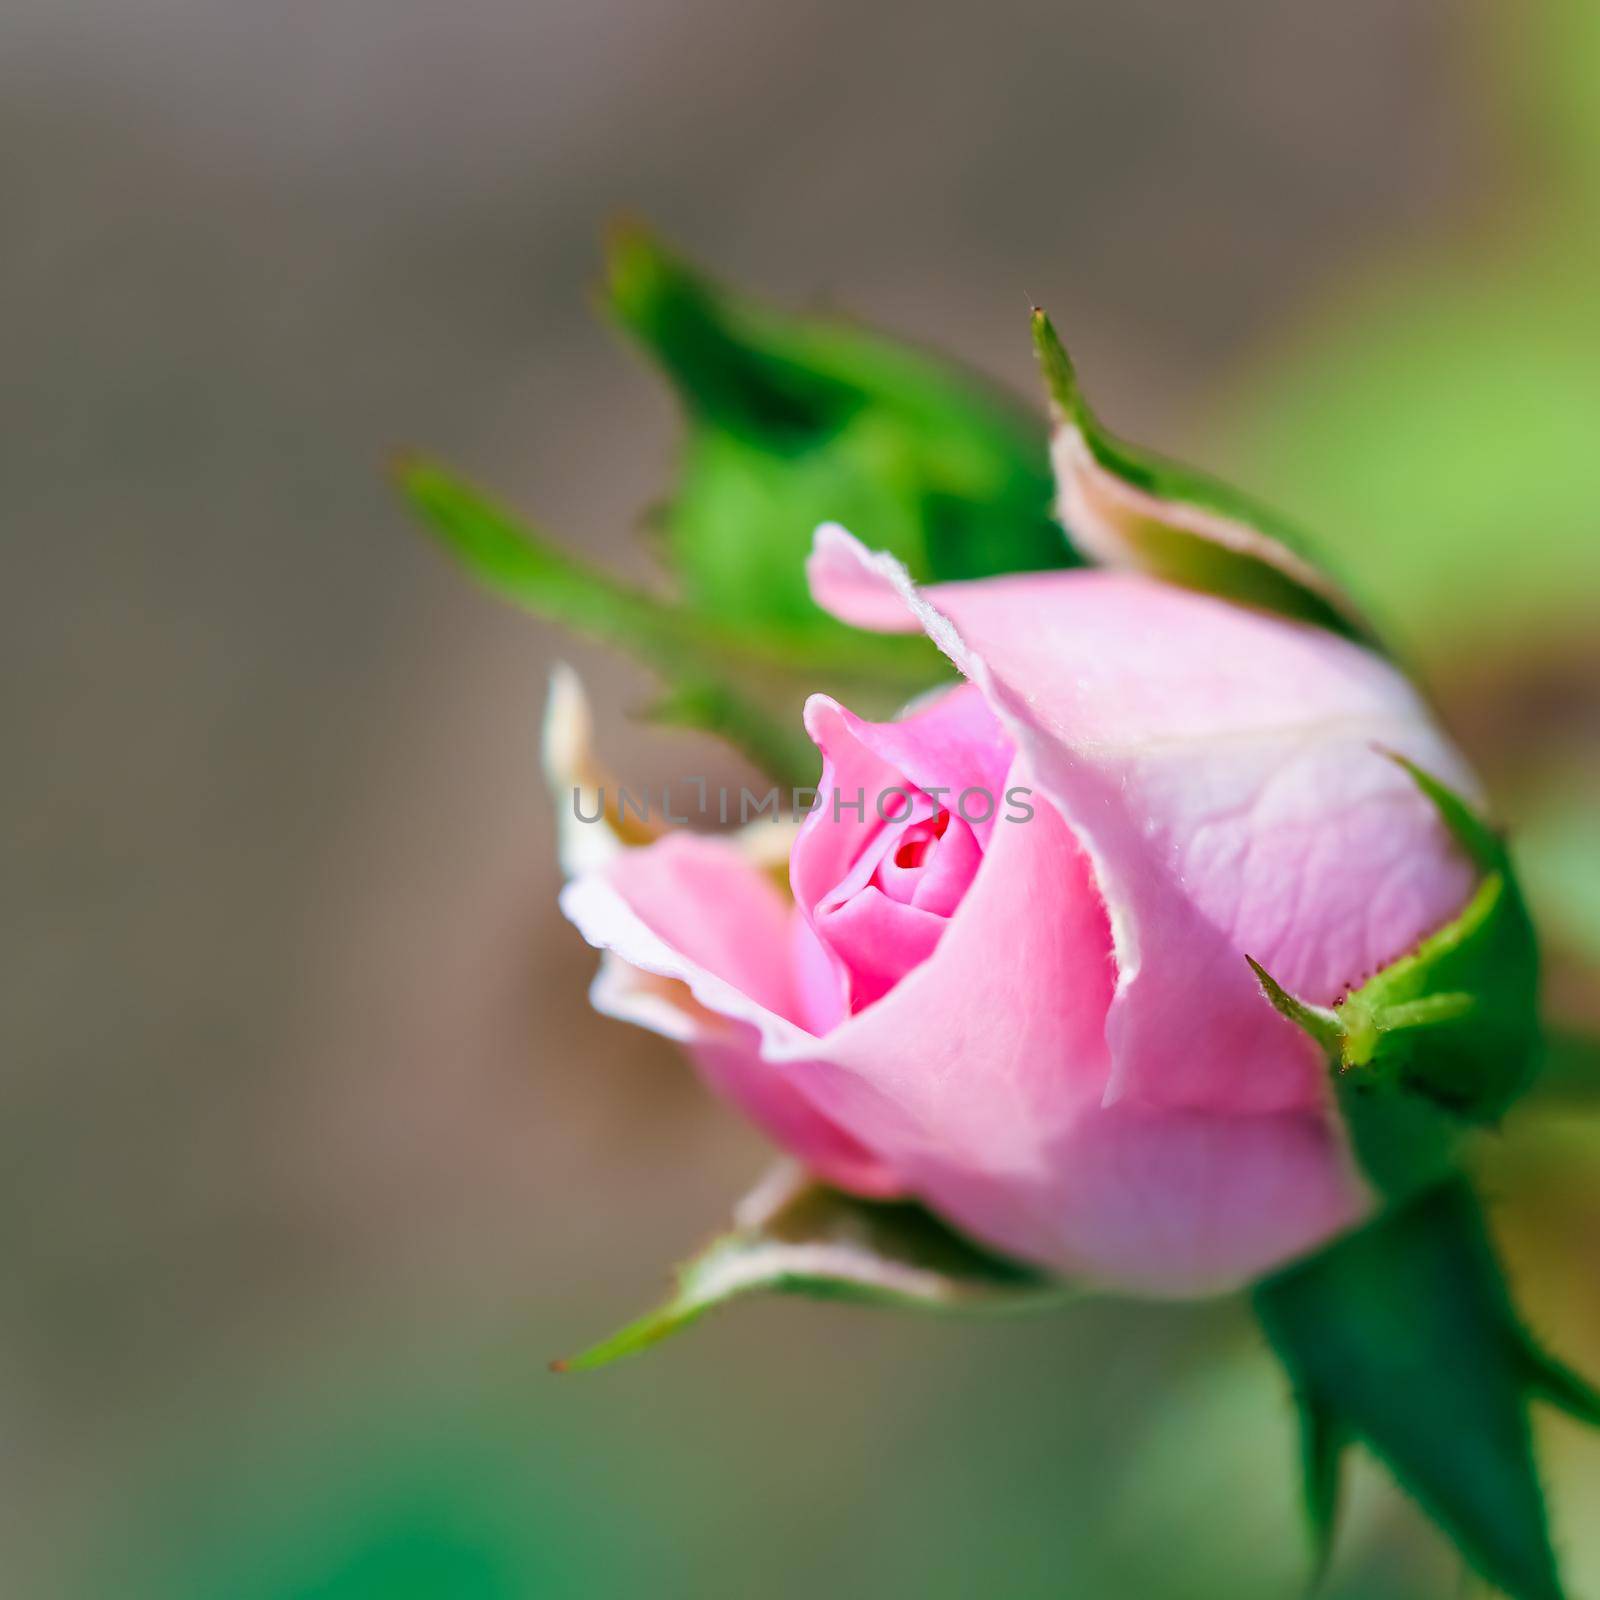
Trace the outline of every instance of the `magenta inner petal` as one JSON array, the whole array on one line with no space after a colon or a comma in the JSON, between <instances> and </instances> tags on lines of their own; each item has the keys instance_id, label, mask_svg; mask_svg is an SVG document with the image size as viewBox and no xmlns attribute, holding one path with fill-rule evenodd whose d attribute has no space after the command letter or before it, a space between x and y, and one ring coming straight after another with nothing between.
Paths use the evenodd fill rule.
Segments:
<instances>
[{"instance_id":1,"label":"magenta inner petal","mask_svg":"<svg viewBox=\"0 0 1600 1600\"><path fill-rule=\"evenodd\" d=\"M844 963L849 976L851 1010L858 1010L880 998L908 972L931 956L947 923L947 918L891 899L871 883L838 906L819 915L817 923L818 934Z\"/></svg>"},{"instance_id":2,"label":"magenta inner petal","mask_svg":"<svg viewBox=\"0 0 1600 1600\"><path fill-rule=\"evenodd\" d=\"M840 1020L879 999L931 955L979 871L1000 810L1013 747L976 689L961 685L898 723L868 724L820 695L808 703L807 724L825 756L818 805L802 826L791 856L791 879L797 907L815 935L815 947L806 947L804 983L812 1027L833 1014L827 990L830 968ZM957 796L986 796L970 804L981 820L969 824Z\"/></svg>"},{"instance_id":3,"label":"magenta inner petal","mask_svg":"<svg viewBox=\"0 0 1600 1600\"><path fill-rule=\"evenodd\" d=\"M894 848L883 856L872 882L891 899L946 917L952 915L970 885L984 854L969 825L945 811L940 811L935 818L910 824L903 830Z\"/></svg>"},{"instance_id":4,"label":"magenta inner petal","mask_svg":"<svg viewBox=\"0 0 1600 1600\"><path fill-rule=\"evenodd\" d=\"M881 997L907 973L928 958L972 882L984 855L971 827L918 792L903 819L883 824L840 882L812 909L816 935L842 966L850 1011L857 1011Z\"/></svg>"}]
</instances>

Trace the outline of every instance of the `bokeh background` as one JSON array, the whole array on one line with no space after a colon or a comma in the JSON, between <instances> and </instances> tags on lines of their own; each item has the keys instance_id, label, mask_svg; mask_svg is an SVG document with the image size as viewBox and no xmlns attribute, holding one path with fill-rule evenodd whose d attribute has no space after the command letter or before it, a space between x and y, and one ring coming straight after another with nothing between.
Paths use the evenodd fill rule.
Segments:
<instances>
[{"instance_id":1,"label":"bokeh background","mask_svg":"<svg viewBox=\"0 0 1600 1600\"><path fill-rule=\"evenodd\" d=\"M665 391L586 310L599 227L623 208L729 278L787 301L840 305L1034 393L1026 307L1048 305L1113 426L1239 480L1310 525L1397 632L1498 787L1554 943L1552 1004L1595 1022L1600 912L1600 8L1588 0L1359 0L1318 8L1249 0L886 5L728 0L7 0L0 21L0 433L5 951L0 976L0 1593L82 1600L487 1600L596 1595L1286 1597L1304 1578L1284 1384L1239 1307L1090 1306L1052 1321L964 1326L789 1301L737 1308L642 1362L563 1381L544 1366L636 1311L763 1166L760 1142L701 1094L668 1046L587 1012L591 956L562 921L535 739L547 666L569 655L597 688L611 763L642 780L727 762L706 747L627 726L645 681L484 598L416 535L382 476L391 449L424 443L623 570L645 571L636 527L669 479L677 419ZM1567 1353L1600 1367L1600 1127L1581 1107L1525 1112L1491 1153L1499 1222L1537 1326ZM1457 1564L1373 1469L1362 1470L1331 1589L1348 1600L1421 1600L1463 1592ZM1575 1594L1600 1594L1600 1441L1541 1417L1558 1536Z\"/></svg>"}]
</instances>

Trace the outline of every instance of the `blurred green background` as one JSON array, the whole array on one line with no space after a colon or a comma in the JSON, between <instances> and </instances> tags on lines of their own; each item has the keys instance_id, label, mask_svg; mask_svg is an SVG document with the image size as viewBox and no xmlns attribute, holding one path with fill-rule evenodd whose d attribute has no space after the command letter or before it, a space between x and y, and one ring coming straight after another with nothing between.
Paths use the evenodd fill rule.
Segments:
<instances>
[{"instance_id":1,"label":"blurred green background","mask_svg":"<svg viewBox=\"0 0 1600 1600\"><path fill-rule=\"evenodd\" d=\"M1303 1582L1292 1424L1281 1379L1240 1308L1091 1306L1045 1322L959 1325L794 1302L740 1307L640 1363L560 1380L544 1366L636 1310L763 1166L759 1141L703 1096L667 1045L587 1012L591 956L561 920L535 737L547 665L570 654L599 691L611 759L640 780L732 765L713 748L622 724L646 686L631 670L485 601L417 537L380 475L394 446L426 443L587 550L642 575L638 521L668 480L676 422L665 393L584 310L600 222L628 207L736 282L794 302L840 305L1035 394L1026 307L1049 305L1110 425L1239 481L1313 528L1421 667L1502 800L1553 945L1551 1006L1574 1023L1600 1014L1600 7L1590 0L1159 4L787 5L627 0L10 0L0 17L0 480L6 485L3 1048L0 1052L0 1593L80 1600L498 1600L543 1595L1281 1597ZM1580 1105L1521 1111L1487 1156L1496 1214L1536 1328L1581 1365L1600 1371L1600 1127ZM1430 1600L1463 1592L1455 1560L1372 1468L1360 1473L1330 1592L1351 1600ZM1540 1417L1558 1541L1575 1595L1600 1593L1600 1439Z\"/></svg>"}]
</instances>

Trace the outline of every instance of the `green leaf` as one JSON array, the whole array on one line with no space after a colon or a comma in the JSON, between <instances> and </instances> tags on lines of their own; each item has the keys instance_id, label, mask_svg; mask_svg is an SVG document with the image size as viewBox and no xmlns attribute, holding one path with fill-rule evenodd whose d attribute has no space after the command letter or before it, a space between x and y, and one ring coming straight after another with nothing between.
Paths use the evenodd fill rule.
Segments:
<instances>
[{"instance_id":1,"label":"green leaf","mask_svg":"<svg viewBox=\"0 0 1600 1600\"><path fill-rule=\"evenodd\" d=\"M1291 1378L1306 1434L1307 1501L1318 1551L1325 1552L1337 1499L1340 1455L1347 1440L1360 1440L1376 1453L1481 1575L1516 1600L1559 1600L1561 1593L1526 1416L1529 1396L1550 1398L1591 1422L1600 1414L1590 1386L1536 1348L1515 1313L1476 1199L1465 1179L1456 1178L1399 1207L1319 1255L1257 1285L1253 1300L1264 1331Z\"/></svg>"},{"instance_id":2,"label":"green leaf","mask_svg":"<svg viewBox=\"0 0 1600 1600\"><path fill-rule=\"evenodd\" d=\"M1393 1199L1436 1181L1450 1168L1464 1126L1495 1121L1530 1082L1541 1053L1537 1014L1538 959L1533 927L1516 884L1503 840L1457 796L1413 764L1395 756L1484 875L1471 899L1456 918L1330 1008L1310 1006L1286 992L1256 961L1250 963L1269 1001L1318 1043L1328 1057L1343 1115L1365 1172Z\"/></svg>"},{"instance_id":3,"label":"green leaf","mask_svg":"<svg viewBox=\"0 0 1600 1600\"><path fill-rule=\"evenodd\" d=\"M689 429L676 489L660 519L666 559L695 609L758 628L783 621L834 643L845 630L811 603L802 571L816 525L835 520L903 560L919 580L932 581L1075 564L1076 559L1049 515L1051 487L1046 442L1040 422L961 369L835 318L789 316L755 304L710 283L641 228L618 229L609 244L605 304L617 322L658 361L683 400Z\"/></svg>"},{"instance_id":4,"label":"green leaf","mask_svg":"<svg viewBox=\"0 0 1600 1600\"><path fill-rule=\"evenodd\" d=\"M1035 343L1056 423L1052 445L1060 519L1079 548L1108 565L1130 567L1168 581L1315 623L1372 643L1371 628L1339 586L1305 553L1302 540L1277 517L1220 483L1122 443L1103 428L1085 399L1066 351L1046 313L1036 308L1033 317Z\"/></svg>"},{"instance_id":5,"label":"green leaf","mask_svg":"<svg viewBox=\"0 0 1600 1600\"><path fill-rule=\"evenodd\" d=\"M677 1270L673 1292L655 1309L580 1355L554 1364L558 1371L588 1370L639 1352L677 1332L717 1306L749 1294L773 1292L942 1312L1013 1313L1050 1309L1075 1297L1067 1285L978 1249L915 1204L866 1202L814 1183L796 1169L781 1167L735 1210L735 1224Z\"/></svg>"}]
</instances>

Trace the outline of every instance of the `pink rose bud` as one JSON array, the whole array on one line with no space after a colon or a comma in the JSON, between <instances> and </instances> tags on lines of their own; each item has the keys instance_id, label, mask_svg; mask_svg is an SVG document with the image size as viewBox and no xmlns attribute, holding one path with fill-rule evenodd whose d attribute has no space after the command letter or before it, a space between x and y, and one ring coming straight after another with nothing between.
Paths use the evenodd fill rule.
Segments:
<instances>
[{"instance_id":1,"label":"pink rose bud","mask_svg":"<svg viewBox=\"0 0 1600 1600\"><path fill-rule=\"evenodd\" d=\"M1090 1283L1167 1296L1231 1289L1316 1248L1370 1213L1375 1197L1354 1159L1317 1046L1264 999L1246 955L1306 1004L1328 1006L1453 918L1473 892L1475 871L1394 753L1470 796L1476 784L1405 678L1379 655L1334 633L1131 574L1089 570L1016 575L916 590L899 567L836 529L821 529L809 571L817 602L847 622L884 631L926 630L968 680L891 723L868 723L821 695L809 702L805 725L825 758L818 803L792 841L788 896L764 860L783 831L759 820L738 836L670 835L643 847L590 854L562 896L565 912L606 956L595 1004L683 1042L712 1086L827 1181L866 1196L912 1195L988 1247Z\"/></svg>"}]
</instances>

